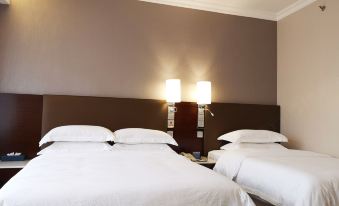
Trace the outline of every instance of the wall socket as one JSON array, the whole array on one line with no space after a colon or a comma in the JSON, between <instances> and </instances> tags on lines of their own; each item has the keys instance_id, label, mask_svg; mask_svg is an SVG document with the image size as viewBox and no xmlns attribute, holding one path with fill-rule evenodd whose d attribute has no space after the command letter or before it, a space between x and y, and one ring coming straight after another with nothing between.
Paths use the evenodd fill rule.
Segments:
<instances>
[{"instance_id":1,"label":"wall socket","mask_svg":"<svg viewBox=\"0 0 339 206\"><path fill-rule=\"evenodd\" d=\"M204 124L205 110L204 108L200 108L199 106L198 111L198 116L197 127L200 128L204 128Z\"/></svg>"},{"instance_id":2,"label":"wall socket","mask_svg":"<svg viewBox=\"0 0 339 206\"><path fill-rule=\"evenodd\" d=\"M202 131L197 131L197 138L203 138L204 136L204 132Z\"/></svg>"},{"instance_id":3,"label":"wall socket","mask_svg":"<svg viewBox=\"0 0 339 206\"><path fill-rule=\"evenodd\" d=\"M169 118L168 123L168 128L174 128L174 120L170 120Z\"/></svg>"},{"instance_id":4,"label":"wall socket","mask_svg":"<svg viewBox=\"0 0 339 206\"><path fill-rule=\"evenodd\" d=\"M175 112L170 110L169 108L168 113L168 119L170 120L174 120L175 116Z\"/></svg>"}]
</instances>

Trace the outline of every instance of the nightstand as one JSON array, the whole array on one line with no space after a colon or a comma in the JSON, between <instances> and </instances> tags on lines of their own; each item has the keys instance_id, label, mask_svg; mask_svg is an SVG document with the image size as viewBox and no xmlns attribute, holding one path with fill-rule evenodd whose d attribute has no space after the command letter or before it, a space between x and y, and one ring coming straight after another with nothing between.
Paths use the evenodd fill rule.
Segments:
<instances>
[{"instance_id":1,"label":"nightstand","mask_svg":"<svg viewBox=\"0 0 339 206\"><path fill-rule=\"evenodd\" d=\"M0 188L9 180L23 168L24 168L29 161L29 160L25 161L10 161L6 162L0 161Z\"/></svg>"},{"instance_id":2,"label":"nightstand","mask_svg":"<svg viewBox=\"0 0 339 206\"><path fill-rule=\"evenodd\" d=\"M188 153L181 153L181 155L182 155L193 162L210 169L213 169L215 165L216 162L213 161L208 159L207 157L203 156L201 156L201 160L196 160L193 156L192 154Z\"/></svg>"}]
</instances>

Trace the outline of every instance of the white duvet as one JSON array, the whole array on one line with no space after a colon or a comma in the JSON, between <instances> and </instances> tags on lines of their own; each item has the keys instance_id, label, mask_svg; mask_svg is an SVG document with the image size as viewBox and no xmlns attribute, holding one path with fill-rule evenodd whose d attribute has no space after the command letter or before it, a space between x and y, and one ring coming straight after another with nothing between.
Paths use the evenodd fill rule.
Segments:
<instances>
[{"instance_id":1,"label":"white duvet","mask_svg":"<svg viewBox=\"0 0 339 206\"><path fill-rule=\"evenodd\" d=\"M291 150L261 150L241 149L233 151L225 151L216 164L214 170L232 179L248 192L268 201L273 204L287 206L291 205L298 206L339 206L339 160L326 155L303 151Z\"/></svg>"},{"instance_id":2,"label":"white duvet","mask_svg":"<svg viewBox=\"0 0 339 206\"><path fill-rule=\"evenodd\" d=\"M171 206L220 206L253 205L252 201L246 192L234 183L223 176L189 161L173 152L107 151L94 154L45 154L34 159L5 185L0 191L0 206Z\"/></svg>"}]
</instances>

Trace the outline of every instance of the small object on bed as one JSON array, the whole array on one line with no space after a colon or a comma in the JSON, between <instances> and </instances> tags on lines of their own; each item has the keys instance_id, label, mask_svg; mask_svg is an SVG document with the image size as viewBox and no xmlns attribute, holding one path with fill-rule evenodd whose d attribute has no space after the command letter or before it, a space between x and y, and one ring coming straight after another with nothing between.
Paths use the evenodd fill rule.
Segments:
<instances>
[{"instance_id":1,"label":"small object on bed","mask_svg":"<svg viewBox=\"0 0 339 206\"><path fill-rule=\"evenodd\" d=\"M25 155L24 155L20 153L13 153L15 152L4 155L1 156L1 161L21 161L25 160Z\"/></svg>"}]
</instances>

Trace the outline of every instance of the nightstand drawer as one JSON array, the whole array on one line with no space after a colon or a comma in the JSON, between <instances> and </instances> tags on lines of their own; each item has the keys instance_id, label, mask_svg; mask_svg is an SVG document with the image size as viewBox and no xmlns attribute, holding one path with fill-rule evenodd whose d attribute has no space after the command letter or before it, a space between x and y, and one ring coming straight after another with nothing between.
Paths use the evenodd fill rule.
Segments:
<instances>
[{"instance_id":1,"label":"nightstand drawer","mask_svg":"<svg viewBox=\"0 0 339 206\"><path fill-rule=\"evenodd\" d=\"M13 168L7 169L8 168L4 169L0 169L0 188L15 175L22 169L20 168Z\"/></svg>"}]
</instances>

